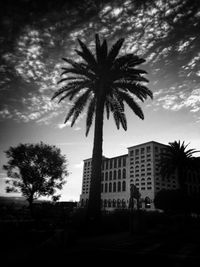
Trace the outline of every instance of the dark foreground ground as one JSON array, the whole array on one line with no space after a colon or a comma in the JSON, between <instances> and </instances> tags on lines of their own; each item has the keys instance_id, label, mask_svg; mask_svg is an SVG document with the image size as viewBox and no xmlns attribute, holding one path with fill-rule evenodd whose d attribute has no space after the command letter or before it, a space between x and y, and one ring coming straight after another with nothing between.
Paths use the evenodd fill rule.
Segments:
<instances>
[{"instance_id":1,"label":"dark foreground ground","mask_svg":"<svg viewBox=\"0 0 200 267\"><path fill-rule=\"evenodd\" d=\"M200 226L191 224L183 227L170 228L161 226L147 231L138 233L137 231L131 235L129 231L123 232L109 233L91 236L79 236L66 230L46 231L32 231L23 236L21 232L13 232L7 233L1 241L2 245L1 252L1 266L76 266L84 265L85 266L111 266L118 265L125 266L126 263L130 266L200 266Z\"/></svg>"}]
</instances>

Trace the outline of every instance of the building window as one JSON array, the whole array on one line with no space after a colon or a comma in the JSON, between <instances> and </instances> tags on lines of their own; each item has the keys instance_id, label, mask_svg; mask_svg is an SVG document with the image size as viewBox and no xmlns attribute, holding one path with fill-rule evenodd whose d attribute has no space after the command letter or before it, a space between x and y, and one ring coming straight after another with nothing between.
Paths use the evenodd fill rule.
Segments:
<instances>
[{"instance_id":1,"label":"building window","mask_svg":"<svg viewBox=\"0 0 200 267\"><path fill-rule=\"evenodd\" d=\"M118 179L121 179L121 170L118 170Z\"/></svg>"},{"instance_id":2,"label":"building window","mask_svg":"<svg viewBox=\"0 0 200 267\"><path fill-rule=\"evenodd\" d=\"M117 191L120 192L121 192L121 182L118 182L118 186Z\"/></svg>"},{"instance_id":3,"label":"building window","mask_svg":"<svg viewBox=\"0 0 200 267\"><path fill-rule=\"evenodd\" d=\"M108 159L106 162L106 169L108 169Z\"/></svg>"},{"instance_id":4,"label":"building window","mask_svg":"<svg viewBox=\"0 0 200 267\"><path fill-rule=\"evenodd\" d=\"M114 181L113 186L113 192L116 192L116 183Z\"/></svg>"},{"instance_id":5,"label":"building window","mask_svg":"<svg viewBox=\"0 0 200 267\"><path fill-rule=\"evenodd\" d=\"M118 167L121 167L121 158L118 158Z\"/></svg>"},{"instance_id":6,"label":"building window","mask_svg":"<svg viewBox=\"0 0 200 267\"><path fill-rule=\"evenodd\" d=\"M135 154L138 155L139 155L139 149L136 149Z\"/></svg>"},{"instance_id":7,"label":"building window","mask_svg":"<svg viewBox=\"0 0 200 267\"><path fill-rule=\"evenodd\" d=\"M121 206L121 200L119 198L117 201L117 208L120 208Z\"/></svg>"},{"instance_id":8,"label":"building window","mask_svg":"<svg viewBox=\"0 0 200 267\"><path fill-rule=\"evenodd\" d=\"M126 183L127 182L123 181L122 186L122 191L126 191Z\"/></svg>"},{"instance_id":9,"label":"building window","mask_svg":"<svg viewBox=\"0 0 200 267\"><path fill-rule=\"evenodd\" d=\"M123 179L126 179L126 169L123 169Z\"/></svg>"},{"instance_id":10,"label":"building window","mask_svg":"<svg viewBox=\"0 0 200 267\"><path fill-rule=\"evenodd\" d=\"M105 193L107 193L108 187L107 183L105 183Z\"/></svg>"},{"instance_id":11,"label":"building window","mask_svg":"<svg viewBox=\"0 0 200 267\"><path fill-rule=\"evenodd\" d=\"M109 192L112 192L112 183L109 183Z\"/></svg>"},{"instance_id":12,"label":"building window","mask_svg":"<svg viewBox=\"0 0 200 267\"><path fill-rule=\"evenodd\" d=\"M123 161L123 165L125 168L126 164L126 158L124 156Z\"/></svg>"},{"instance_id":13,"label":"building window","mask_svg":"<svg viewBox=\"0 0 200 267\"><path fill-rule=\"evenodd\" d=\"M110 171L109 174L109 180L112 180L112 171Z\"/></svg>"},{"instance_id":14,"label":"building window","mask_svg":"<svg viewBox=\"0 0 200 267\"><path fill-rule=\"evenodd\" d=\"M126 208L126 202L123 198L122 203L122 208Z\"/></svg>"},{"instance_id":15,"label":"building window","mask_svg":"<svg viewBox=\"0 0 200 267\"><path fill-rule=\"evenodd\" d=\"M112 168L112 158L110 161L110 168Z\"/></svg>"},{"instance_id":16,"label":"building window","mask_svg":"<svg viewBox=\"0 0 200 267\"><path fill-rule=\"evenodd\" d=\"M149 146L147 146L147 153L150 153L151 149L151 147Z\"/></svg>"},{"instance_id":17,"label":"building window","mask_svg":"<svg viewBox=\"0 0 200 267\"><path fill-rule=\"evenodd\" d=\"M106 172L105 175L105 181L109 180L108 179L108 172Z\"/></svg>"},{"instance_id":18,"label":"building window","mask_svg":"<svg viewBox=\"0 0 200 267\"><path fill-rule=\"evenodd\" d=\"M141 154L144 154L144 148L141 148Z\"/></svg>"},{"instance_id":19,"label":"building window","mask_svg":"<svg viewBox=\"0 0 200 267\"><path fill-rule=\"evenodd\" d=\"M118 167L117 166L117 159L115 157L114 162L114 168Z\"/></svg>"},{"instance_id":20,"label":"building window","mask_svg":"<svg viewBox=\"0 0 200 267\"><path fill-rule=\"evenodd\" d=\"M116 170L114 170L114 172L113 179L116 180L116 175L117 177L116 173Z\"/></svg>"},{"instance_id":21,"label":"building window","mask_svg":"<svg viewBox=\"0 0 200 267\"><path fill-rule=\"evenodd\" d=\"M145 208L151 208L151 203L150 205L151 201L149 197L146 197L145 200Z\"/></svg>"},{"instance_id":22,"label":"building window","mask_svg":"<svg viewBox=\"0 0 200 267\"><path fill-rule=\"evenodd\" d=\"M130 151L130 156L133 156L133 150Z\"/></svg>"}]
</instances>

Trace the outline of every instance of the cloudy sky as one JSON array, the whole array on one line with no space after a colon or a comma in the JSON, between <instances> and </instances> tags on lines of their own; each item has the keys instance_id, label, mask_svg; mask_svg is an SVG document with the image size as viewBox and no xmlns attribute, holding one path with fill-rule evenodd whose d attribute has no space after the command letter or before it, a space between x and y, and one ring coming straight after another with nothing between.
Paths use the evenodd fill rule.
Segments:
<instances>
[{"instance_id":1,"label":"cloudy sky","mask_svg":"<svg viewBox=\"0 0 200 267\"><path fill-rule=\"evenodd\" d=\"M68 159L70 173L67 184L62 191L62 200L78 200L81 190L83 159L91 157L93 141L93 128L91 128L89 136L85 138L85 113L72 129L69 124L63 124L67 112L72 104L68 100L59 105L56 99L51 101L52 94L59 88L58 82L63 64L62 57L68 57L76 59L74 51L77 47L77 37L87 43L89 47L93 47L94 33L99 32L101 39L106 38L111 46L118 38L125 37L122 53L132 52L146 59L145 63L140 67L148 72L147 77L150 81L148 85L154 95L154 99L141 104L146 118L142 121L127 109L128 131L117 130L112 119L104 123L104 140L103 151L105 156L111 157L127 153L127 147L152 140L164 143L180 140L190 144L190 148L200 149L200 37L199 33L200 25L200 5L198 0L160 0L152 1L146 0L106 1L48 1L24 0L13 1L5 1L0 7L1 13L0 62L0 195L5 195L4 185L6 176L1 166L6 163L5 150L20 143L35 143L41 141L60 147L62 152Z\"/></svg>"}]
</instances>

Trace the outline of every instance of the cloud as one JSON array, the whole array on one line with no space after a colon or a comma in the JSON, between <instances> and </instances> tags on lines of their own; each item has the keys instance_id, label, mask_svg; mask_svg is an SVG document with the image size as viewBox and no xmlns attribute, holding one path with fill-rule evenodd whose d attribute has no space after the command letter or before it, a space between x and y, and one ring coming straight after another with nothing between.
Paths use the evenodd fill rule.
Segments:
<instances>
[{"instance_id":1,"label":"cloud","mask_svg":"<svg viewBox=\"0 0 200 267\"><path fill-rule=\"evenodd\" d=\"M200 89L198 88L194 89L190 92L187 90L182 90L174 91L172 94L172 87L171 90L171 94L161 95L165 93L162 93L162 92L154 96L156 97L154 101L155 105L158 106L162 107L165 109L174 111L178 111L185 108L189 109L190 112L195 113L200 111Z\"/></svg>"},{"instance_id":2,"label":"cloud","mask_svg":"<svg viewBox=\"0 0 200 267\"><path fill-rule=\"evenodd\" d=\"M81 129L81 127L76 126L74 129L76 131L82 130Z\"/></svg>"},{"instance_id":3,"label":"cloud","mask_svg":"<svg viewBox=\"0 0 200 267\"><path fill-rule=\"evenodd\" d=\"M60 123L56 126L57 128L62 129L66 127L71 126L71 121L67 121L66 123Z\"/></svg>"}]
</instances>

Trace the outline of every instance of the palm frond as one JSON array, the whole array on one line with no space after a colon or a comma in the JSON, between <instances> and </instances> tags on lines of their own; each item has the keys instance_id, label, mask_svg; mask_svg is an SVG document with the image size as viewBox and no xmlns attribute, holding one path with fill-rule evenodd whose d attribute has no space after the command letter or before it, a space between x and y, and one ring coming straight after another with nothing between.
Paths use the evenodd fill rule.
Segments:
<instances>
[{"instance_id":1,"label":"palm frond","mask_svg":"<svg viewBox=\"0 0 200 267\"><path fill-rule=\"evenodd\" d=\"M55 92L51 99L52 100L54 99L65 92L67 92L71 90L75 90L79 88L80 91L82 87L83 88L90 84L91 82L90 80L86 79L85 79L82 81L69 82L66 86L61 87L57 92Z\"/></svg>"},{"instance_id":2,"label":"palm frond","mask_svg":"<svg viewBox=\"0 0 200 267\"><path fill-rule=\"evenodd\" d=\"M107 98L107 102L108 108L110 105L110 108L113 114L114 120L116 124L118 130L120 127L120 123L124 129L125 130L127 130L127 123L126 118L124 112L124 106L122 101L115 97L110 96Z\"/></svg>"},{"instance_id":3,"label":"palm frond","mask_svg":"<svg viewBox=\"0 0 200 267\"><path fill-rule=\"evenodd\" d=\"M73 66L73 68L64 68L66 69L62 68L65 70L62 74L72 73L74 74L83 75L89 78L95 78L95 76L93 72L92 72L90 68L87 68L87 66L80 62L78 63L68 58L62 58L64 61Z\"/></svg>"},{"instance_id":4,"label":"palm frond","mask_svg":"<svg viewBox=\"0 0 200 267\"><path fill-rule=\"evenodd\" d=\"M151 99L153 99L153 95L152 91L147 88L147 87L142 85L138 83L132 83L124 81L125 82L117 82L113 84L120 89L127 91L128 91L132 94L133 94L139 98L143 103L145 99L147 99L148 95Z\"/></svg>"},{"instance_id":5,"label":"palm frond","mask_svg":"<svg viewBox=\"0 0 200 267\"><path fill-rule=\"evenodd\" d=\"M91 70L95 72L96 71L97 63L93 55L91 54L93 53L89 54L89 55L81 51L77 50L75 50L78 55L89 64L87 65ZM86 65L82 65L85 67L86 67Z\"/></svg>"},{"instance_id":6,"label":"palm frond","mask_svg":"<svg viewBox=\"0 0 200 267\"><path fill-rule=\"evenodd\" d=\"M65 123L70 119L73 114L74 114L73 120L72 121L71 126L73 126L76 120L80 114L80 113L83 109L86 103L87 103L88 97L91 92L91 90L87 90L87 91L83 93L80 97L78 97L73 106L68 113L65 119L64 123Z\"/></svg>"},{"instance_id":7,"label":"palm frond","mask_svg":"<svg viewBox=\"0 0 200 267\"><path fill-rule=\"evenodd\" d=\"M112 64L115 59L117 56L123 44L124 40L124 38L122 38L118 40L112 47L107 57L107 62L108 64Z\"/></svg>"},{"instance_id":8,"label":"palm frond","mask_svg":"<svg viewBox=\"0 0 200 267\"><path fill-rule=\"evenodd\" d=\"M108 41L104 40L101 46L101 51L100 49L101 53L100 58L100 63L104 63L106 61L108 50L107 46L107 42Z\"/></svg>"},{"instance_id":9,"label":"palm frond","mask_svg":"<svg viewBox=\"0 0 200 267\"><path fill-rule=\"evenodd\" d=\"M81 46L82 52L77 50L76 50L81 57L91 66L95 69L97 65L97 63L94 56L87 46L79 39L78 40L79 44Z\"/></svg>"},{"instance_id":10,"label":"palm frond","mask_svg":"<svg viewBox=\"0 0 200 267\"><path fill-rule=\"evenodd\" d=\"M134 73L134 70L127 69L125 70L119 70L121 71L117 70L115 73L115 80L118 81L123 79L128 81L143 82L149 82L149 80L142 76Z\"/></svg>"},{"instance_id":11,"label":"palm frond","mask_svg":"<svg viewBox=\"0 0 200 267\"><path fill-rule=\"evenodd\" d=\"M113 63L113 64L112 68L115 69L113 68L120 69L129 68L133 69L136 66L145 62L145 59L140 58L131 53L130 55L130 53L125 55L124 55L117 58L115 60ZM148 73L144 70L141 70L140 74L141 73L147 74Z\"/></svg>"},{"instance_id":12,"label":"palm frond","mask_svg":"<svg viewBox=\"0 0 200 267\"><path fill-rule=\"evenodd\" d=\"M144 115L141 108L140 107L134 100L133 97L131 97L129 93L123 92L119 92L119 94L132 110L137 116L143 120L144 119Z\"/></svg>"},{"instance_id":13,"label":"palm frond","mask_svg":"<svg viewBox=\"0 0 200 267\"><path fill-rule=\"evenodd\" d=\"M98 63L101 62L101 45L100 41L99 36L98 34L95 34L95 39L96 53L96 58Z\"/></svg>"},{"instance_id":14,"label":"palm frond","mask_svg":"<svg viewBox=\"0 0 200 267\"><path fill-rule=\"evenodd\" d=\"M62 75L60 76L67 74L73 74L77 75L77 78L87 77L87 78L91 79L95 78L94 74L90 71L87 70L89 69L84 68L80 69L72 68L68 68L70 69L65 68L66 70L60 74ZM64 80L57 82L60 83L64 81L67 81L68 79L68 77L64 78L62 79Z\"/></svg>"},{"instance_id":15,"label":"palm frond","mask_svg":"<svg viewBox=\"0 0 200 267\"><path fill-rule=\"evenodd\" d=\"M114 85L117 89L118 87L118 90L128 92L128 91L132 94L136 96L138 98L143 102L144 102L144 101L147 97L146 98L146 94L144 94L138 90L137 91L137 86L135 89L134 85L127 83L114 83Z\"/></svg>"},{"instance_id":16,"label":"palm frond","mask_svg":"<svg viewBox=\"0 0 200 267\"><path fill-rule=\"evenodd\" d=\"M109 119L110 115L110 110L109 103L106 97L105 104L105 108L107 120Z\"/></svg>"}]
</instances>

